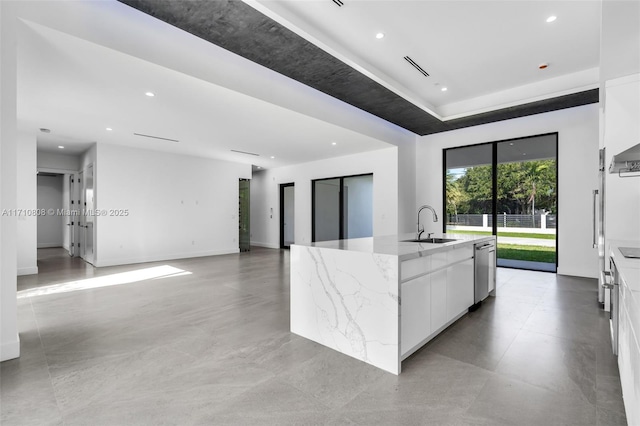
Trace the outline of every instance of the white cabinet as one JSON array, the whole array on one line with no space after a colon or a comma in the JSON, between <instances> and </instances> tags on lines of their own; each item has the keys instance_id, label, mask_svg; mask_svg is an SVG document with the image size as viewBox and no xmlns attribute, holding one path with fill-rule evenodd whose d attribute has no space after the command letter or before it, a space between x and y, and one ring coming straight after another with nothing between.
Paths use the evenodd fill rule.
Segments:
<instances>
[{"instance_id":1,"label":"white cabinet","mask_svg":"<svg viewBox=\"0 0 640 426\"><path fill-rule=\"evenodd\" d=\"M640 322L638 319L637 305L634 304L633 297L627 285L622 278L619 287L619 309L618 364L628 424L640 424L640 342L638 339L638 326Z\"/></svg>"},{"instance_id":2,"label":"white cabinet","mask_svg":"<svg viewBox=\"0 0 640 426\"><path fill-rule=\"evenodd\" d=\"M401 301L401 354L405 353L428 337L431 333L430 317L431 297L430 275L425 275L406 282L402 284Z\"/></svg>"},{"instance_id":3,"label":"white cabinet","mask_svg":"<svg viewBox=\"0 0 640 426\"><path fill-rule=\"evenodd\" d=\"M433 337L469 308L474 302L474 273L473 246L463 246L410 260L401 263L400 267L401 277L401 319L400 324L401 330L400 345L401 355L406 356Z\"/></svg>"},{"instance_id":4,"label":"white cabinet","mask_svg":"<svg viewBox=\"0 0 640 426\"><path fill-rule=\"evenodd\" d=\"M489 294L495 296L496 282L496 253L495 249L491 249L489 255L490 255L489 262L489 279L488 288Z\"/></svg>"},{"instance_id":5,"label":"white cabinet","mask_svg":"<svg viewBox=\"0 0 640 426\"><path fill-rule=\"evenodd\" d=\"M447 315L447 272L446 268L431 274L431 334L437 331L446 324L448 320Z\"/></svg>"},{"instance_id":6,"label":"white cabinet","mask_svg":"<svg viewBox=\"0 0 640 426\"><path fill-rule=\"evenodd\" d=\"M447 311L447 321L451 320L462 313L467 311L470 306L474 304L474 260L471 258L455 264L447 268L447 297L446 301Z\"/></svg>"}]
</instances>

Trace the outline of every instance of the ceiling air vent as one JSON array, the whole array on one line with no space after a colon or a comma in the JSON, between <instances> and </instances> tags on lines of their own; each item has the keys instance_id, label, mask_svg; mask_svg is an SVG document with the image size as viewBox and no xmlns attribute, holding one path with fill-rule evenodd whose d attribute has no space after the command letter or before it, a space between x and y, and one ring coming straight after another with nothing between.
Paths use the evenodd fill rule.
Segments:
<instances>
[{"instance_id":1,"label":"ceiling air vent","mask_svg":"<svg viewBox=\"0 0 640 426\"><path fill-rule=\"evenodd\" d=\"M332 0L337 6L342 7L344 5L343 1L339 0Z\"/></svg>"},{"instance_id":2,"label":"ceiling air vent","mask_svg":"<svg viewBox=\"0 0 640 426\"><path fill-rule=\"evenodd\" d=\"M156 139L174 142L179 142L179 140L172 139L168 138L159 137L150 135L135 133L133 133L134 135L149 138Z\"/></svg>"},{"instance_id":3,"label":"ceiling air vent","mask_svg":"<svg viewBox=\"0 0 640 426\"><path fill-rule=\"evenodd\" d=\"M255 153L248 152L237 150L233 150L233 149L229 151L231 151L237 153L239 153L249 155L256 156L260 156L259 154Z\"/></svg>"},{"instance_id":4,"label":"ceiling air vent","mask_svg":"<svg viewBox=\"0 0 640 426\"><path fill-rule=\"evenodd\" d=\"M408 56L405 56L404 59L415 68L422 74L426 77L429 77L429 74L412 59Z\"/></svg>"}]
</instances>

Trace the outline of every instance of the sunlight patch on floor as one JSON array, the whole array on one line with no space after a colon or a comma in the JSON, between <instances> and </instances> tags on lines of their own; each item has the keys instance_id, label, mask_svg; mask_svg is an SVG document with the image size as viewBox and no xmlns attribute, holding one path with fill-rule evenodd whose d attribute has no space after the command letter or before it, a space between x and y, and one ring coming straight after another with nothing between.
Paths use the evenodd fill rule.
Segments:
<instances>
[{"instance_id":1,"label":"sunlight patch on floor","mask_svg":"<svg viewBox=\"0 0 640 426\"><path fill-rule=\"evenodd\" d=\"M62 283L19 291L17 297L18 299L64 293L126 284L149 280L167 278L193 274L187 271L167 265L162 266L154 267L92 278Z\"/></svg>"}]
</instances>

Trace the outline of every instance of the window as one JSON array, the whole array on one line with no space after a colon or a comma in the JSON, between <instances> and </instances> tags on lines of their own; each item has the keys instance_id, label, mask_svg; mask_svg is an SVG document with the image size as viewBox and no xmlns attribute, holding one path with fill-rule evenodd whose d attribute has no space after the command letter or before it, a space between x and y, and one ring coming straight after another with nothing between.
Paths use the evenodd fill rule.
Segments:
<instances>
[{"instance_id":1,"label":"window","mask_svg":"<svg viewBox=\"0 0 640 426\"><path fill-rule=\"evenodd\" d=\"M558 135L556 133L449 149L444 151L444 199L445 211L444 232L451 234L477 234L498 235L497 265L502 266L555 272L557 265L557 145Z\"/></svg>"},{"instance_id":2,"label":"window","mask_svg":"<svg viewBox=\"0 0 640 426\"><path fill-rule=\"evenodd\" d=\"M364 175L349 176L316 180L312 181L312 241L317 242L343 239L369 237L373 236L373 173Z\"/></svg>"}]
</instances>

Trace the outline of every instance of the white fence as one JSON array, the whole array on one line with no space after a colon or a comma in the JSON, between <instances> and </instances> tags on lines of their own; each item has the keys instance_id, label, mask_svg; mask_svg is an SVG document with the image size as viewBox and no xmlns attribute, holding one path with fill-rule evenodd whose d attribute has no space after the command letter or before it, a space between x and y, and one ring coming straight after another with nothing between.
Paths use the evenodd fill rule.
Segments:
<instances>
[{"instance_id":1,"label":"white fence","mask_svg":"<svg viewBox=\"0 0 640 426\"><path fill-rule=\"evenodd\" d=\"M499 229L523 232L554 234L556 229L556 215L548 214L525 215L517 214L503 214L497 215L497 225ZM458 215L448 215L447 220L448 228L455 229L491 230L493 225L492 215L488 214L460 214Z\"/></svg>"}]
</instances>

